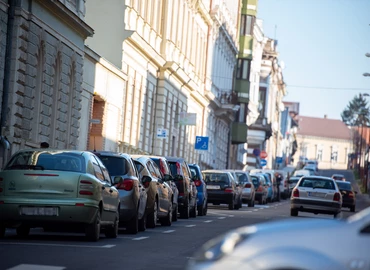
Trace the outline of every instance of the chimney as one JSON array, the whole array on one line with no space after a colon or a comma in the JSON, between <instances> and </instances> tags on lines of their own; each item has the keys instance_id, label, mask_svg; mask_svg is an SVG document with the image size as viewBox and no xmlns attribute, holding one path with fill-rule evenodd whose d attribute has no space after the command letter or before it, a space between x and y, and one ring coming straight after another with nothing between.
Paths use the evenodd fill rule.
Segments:
<instances>
[{"instance_id":1,"label":"chimney","mask_svg":"<svg viewBox=\"0 0 370 270\"><path fill-rule=\"evenodd\" d=\"M327 119L327 114L325 114L324 117L324 119Z\"/></svg>"}]
</instances>

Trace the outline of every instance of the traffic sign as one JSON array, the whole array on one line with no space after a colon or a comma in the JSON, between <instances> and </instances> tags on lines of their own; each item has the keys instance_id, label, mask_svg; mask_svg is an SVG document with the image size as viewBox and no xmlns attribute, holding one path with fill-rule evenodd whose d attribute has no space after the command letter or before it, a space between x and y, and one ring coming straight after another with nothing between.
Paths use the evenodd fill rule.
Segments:
<instances>
[{"instance_id":1,"label":"traffic sign","mask_svg":"<svg viewBox=\"0 0 370 270\"><path fill-rule=\"evenodd\" d=\"M261 153L260 149L257 149L257 148L253 150L253 154L258 157L259 155L260 157L260 151Z\"/></svg>"},{"instance_id":2,"label":"traffic sign","mask_svg":"<svg viewBox=\"0 0 370 270\"><path fill-rule=\"evenodd\" d=\"M281 164L283 162L283 158L281 157L276 157L276 163Z\"/></svg>"},{"instance_id":3,"label":"traffic sign","mask_svg":"<svg viewBox=\"0 0 370 270\"><path fill-rule=\"evenodd\" d=\"M167 129L159 128L157 130L157 138L159 138L164 139L168 137L168 131Z\"/></svg>"},{"instance_id":4,"label":"traffic sign","mask_svg":"<svg viewBox=\"0 0 370 270\"><path fill-rule=\"evenodd\" d=\"M262 150L260 154L260 157L263 159L265 159L268 155L266 151L264 150Z\"/></svg>"},{"instance_id":5,"label":"traffic sign","mask_svg":"<svg viewBox=\"0 0 370 270\"><path fill-rule=\"evenodd\" d=\"M209 137L201 136L196 136L195 149L196 150L208 150L209 141Z\"/></svg>"},{"instance_id":6,"label":"traffic sign","mask_svg":"<svg viewBox=\"0 0 370 270\"><path fill-rule=\"evenodd\" d=\"M260 161L260 165L263 167L267 165L267 161L265 159L261 159Z\"/></svg>"}]
</instances>

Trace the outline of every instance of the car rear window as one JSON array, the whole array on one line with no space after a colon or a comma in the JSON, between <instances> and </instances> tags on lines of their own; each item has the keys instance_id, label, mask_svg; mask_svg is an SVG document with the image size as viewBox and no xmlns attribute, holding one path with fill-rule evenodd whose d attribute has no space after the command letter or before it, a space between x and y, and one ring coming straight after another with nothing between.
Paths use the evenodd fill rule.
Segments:
<instances>
[{"instance_id":1,"label":"car rear window","mask_svg":"<svg viewBox=\"0 0 370 270\"><path fill-rule=\"evenodd\" d=\"M218 183L229 184L229 179L227 174L223 173L204 173L203 175L206 183L209 184L214 183Z\"/></svg>"},{"instance_id":2,"label":"car rear window","mask_svg":"<svg viewBox=\"0 0 370 270\"><path fill-rule=\"evenodd\" d=\"M335 185L333 181L332 180L320 179L309 178L305 178L299 183L299 187L319 188L322 189L335 190Z\"/></svg>"},{"instance_id":3,"label":"car rear window","mask_svg":"<svg viewBox=\"0 0 370 270\"><path fill-rule=\"evenodd\" d=\"M199 173L200 174L198 170L197 170L195 166L189 165L190 173L191 171L191 176L193 177L195 176L200 177Z\"/></svg>"},{"instance_id":4,"label":"car rear window","mask_svg":"<svg viewBox=\"0 0 370 270\"><path fill-rule=\"evenodd\" d=\"M125 175L128 173L129 167L125 158L109 156L99 156L100 159L103 163L107 169L110 175L113 176Z\"/></svg>"},{"instance_id":5,"label":"car rear window","mask_svg":"<svg viewBox=\"0 0 370 270\"><path fill-rule=\"evenodd\" d=\"M337 182L337 184L339 188L339 189L344 190L348 190L348 191L352 190L352 186L351 183L347 182Z\"/></svg>"},{"instance_id":6,"label":"car rear window","mask_svg":"<svg viewBox=\"0 0 370 270\"><path fill-rule=\"evenodd\" d=\"M249 182L248 176L244 173L236 173L237 178L238 176L238 180L240 183L244 183Z\"/></svg>"},{"instance_id":7,"label":"car rear window","mask_svg":"<svg viewBox=\"0 0 370 270\"><path fill-rule=\"evenodd\" d=\"M341 180L345 177L341 176L334 176L333 179L336 180Z\"/></svg>"},{"instance_id":8,"label":"car rear window","mask_svg":"<svg viewBox=\"0 0 370 270\"><path fill-rule=\"evenodd\" d=\"M256 176L251 176L252 182L255 187L259 187L260 181L260 179Z\"/></svg>"},{"instance_id":9,"label":"car rear window","mask_svg":"<svg viewBox=\"0 0 370 270\"><path fill-rule=\"evenodd\" d=\"M173 176L180 175L182 175L181 170L181 168L180 163L176 162L169 162L169 165L171 173Z\"/></svg>"}]
</instances>

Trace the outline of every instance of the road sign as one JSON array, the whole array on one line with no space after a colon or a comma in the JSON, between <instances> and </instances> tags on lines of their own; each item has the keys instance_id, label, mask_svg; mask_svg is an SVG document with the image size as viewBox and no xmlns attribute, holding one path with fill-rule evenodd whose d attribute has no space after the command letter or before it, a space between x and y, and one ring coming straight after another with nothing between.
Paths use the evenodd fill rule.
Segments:
<instances>
[{"instance_id":1,"label":"road sign","mask_svg":"<svg viewBox=\"0 0 370 270\"><path fill-rule=\"evenodd\" d=\"M267 161L265 159L261 159L260 161L260 165L263 167L267 165Z\"/></svg>"},{"instance_id":2,"label":"road sign","mask_svg":"<svg viewBox=\"0 0 370 270\"><path fill-rule=\"evenodd\" d=\"M253 154L258 157L259 155L260 157L260 151L261 153L260 149L257 149L257 148L253 150Z\"/></svg>"},{"instance_id":3,"label":"road sign","mask_svg":"<svg viewBox=\"0 0 370 270\"><path fill-rule=\"evenodd\" d=\"M276 157L276 163L281 164L283 162L283 158L281 157Z\"/></svg>"},{"instance_id":4,"label":"road sign","mask_svg":"<svg viewBox=\"0 0 370 270\"><path fill-rule=\"evenodd\" d=\"M266 151L264 150L262 150L260 154L260 157L263 159L265 159L268 155Z\"/></svg>"},{"instance_id":5,"label":"road sign","mask_svg":"<svg viewBox=\"0 0 370 270\"><path fill-rule=\"evenodd\" d=\"M161 139L166 138L168 137L168 131L167 129L159 128L157 130L157 138L163 138Z\"/></svg>"},{"instance_id":6,"label":"road sign","mask_svg":"<svg viewBox=\"0 0 370 270\"><path fill-rule=\"evenodd\" d=\"M196 150L208 150L209 141L209 137L200 136L196 136L195 149Z\"/></svg>"}]
</instances>

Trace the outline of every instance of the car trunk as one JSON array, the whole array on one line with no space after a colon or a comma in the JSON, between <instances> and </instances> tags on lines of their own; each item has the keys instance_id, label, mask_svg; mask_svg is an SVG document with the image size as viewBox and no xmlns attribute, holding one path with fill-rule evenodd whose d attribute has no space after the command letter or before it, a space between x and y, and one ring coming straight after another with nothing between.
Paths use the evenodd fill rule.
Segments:
<instances>
[{"instance_id":1,"label":"car trunk","mask_svg":"<svg viewBox=\"0 0 370 270\"><path fill-rule=\"evenodd\" d=\"M19 196L24 198L55 199L77 197L78 184L81 173L71 172L42 171L32 170L10 170L1 172L0 177L3 178L4 188L3 194L6 196Z\"/></svg>"},{"instance_id":2,"label":"car trunk","mask_svg":"<svg viewBox=\"0 0 370 270\"><path fill-rule=\"evenodd\" d=\"M335 192L335 190L332 190L317 188L299 187L299 197L301 198L308 199L312 199L324 201L333 201Z\"/></svg>"}]
</instances>

